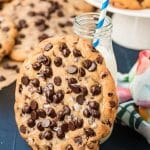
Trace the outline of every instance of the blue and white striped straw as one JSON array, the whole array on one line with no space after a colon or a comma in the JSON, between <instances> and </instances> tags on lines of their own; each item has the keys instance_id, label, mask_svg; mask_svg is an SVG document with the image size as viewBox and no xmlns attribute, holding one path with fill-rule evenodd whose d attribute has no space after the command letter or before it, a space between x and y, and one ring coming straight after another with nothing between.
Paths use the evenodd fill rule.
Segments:
<instances>
[{"instance_id":1,"label":"blue and white striped straw","mask_svg":"<svg viewBox=\"0 0 150 150\"><path fill-rule=\"evenodd\" d=\"M100 0L101 5L100 8L101 11L100 14L96 28L96 33L99 32L97 31L103 27L106 15L108 4L109 6L109 0ZM93 46L96 47L100 44L100 40L98 39L94 39L93 42Z\"/></svg>"}]
</instances>

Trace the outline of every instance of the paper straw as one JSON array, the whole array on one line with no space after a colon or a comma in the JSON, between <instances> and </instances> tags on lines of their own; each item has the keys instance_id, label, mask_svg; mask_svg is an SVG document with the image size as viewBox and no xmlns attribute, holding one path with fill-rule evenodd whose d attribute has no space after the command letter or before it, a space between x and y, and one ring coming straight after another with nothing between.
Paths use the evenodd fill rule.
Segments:
<instances>
[{"instance_id":1,"label":"paper straw","mask_svg":"<svg viewBox=\"0 0 150 150\"><path fill-rule=\"evenodd\" d=\"M101 29L103 27L106 15L108 4L109 6L109 0L100 0L101 4L100 9L101 10L97 25L96 26L96 32L94 33L97 33L99 29ZM93 44L94 47L96 47L100 44L100 40L98 39L94 39Z\"/></svg>"}]
</instances>

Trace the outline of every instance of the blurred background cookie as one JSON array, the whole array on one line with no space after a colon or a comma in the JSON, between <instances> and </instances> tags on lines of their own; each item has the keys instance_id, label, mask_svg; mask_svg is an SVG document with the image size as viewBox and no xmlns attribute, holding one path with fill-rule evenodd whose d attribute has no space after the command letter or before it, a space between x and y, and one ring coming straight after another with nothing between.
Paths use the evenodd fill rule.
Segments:
<instances>
[{"instance_id":1,"label":"blurred background cookie","mask_svg":"<svg viewBox=\"0 0 150 150\"><path fill-rule=\"evenodd\" d=\"M150 0L111 0L112 5L115 7L127 9L139 9L150 8Z\"/></svg>"},{"instance_id":2,"label":"blurred background cookie","mask_svg":"<svg viewBox=\"0 0 150 150\"><path fill-rule=\"evenodd\" d=\"M19 32L18 36L16 39L16 41L14 49L10 55L10 56L13 60L20 61L24 61L27 56L33 51L33 49L37 43L45 39L46 38L51 37L57 34L64 34L73 33L72 26L72 21L74 17L75 16L83 12L88 11L92 11L94 7L88 4L83 1L81 1L81 6L83 7L76 7L77 3L72 1L54 0L50 1L46 1L34 0L35 1L27 0L22 1L20 0L15 0L10 3L4 5L4 7L2 11L5 15L10 16L12 17L14 21Z\"/></svg>"},{"instance_id":3,"label":"blurred background cookie","mask_svg":"<svg viewBox=\"0 0 150 150\"><path fill-rule=\"evenodd\" d=\"M8 58L4 59L0 64L0 90L5 87L9 85L15 81L16 79L17 74L19 71L19 69L21 65L21 63L9 60Z\"/></svg>"},{"instance_id":4,"label":"blurred background cookie","mask_svg":"<svg viewBox=\"0 0 150 150\"><path fill-rule=\"evenodd\" d=\"M9 54L13 48L15 41L16 35L17 37L17 31L13 23L10 18L2 15L0 15L0 61L1 61L3 57Z\"/></svg>"}]
</instances>

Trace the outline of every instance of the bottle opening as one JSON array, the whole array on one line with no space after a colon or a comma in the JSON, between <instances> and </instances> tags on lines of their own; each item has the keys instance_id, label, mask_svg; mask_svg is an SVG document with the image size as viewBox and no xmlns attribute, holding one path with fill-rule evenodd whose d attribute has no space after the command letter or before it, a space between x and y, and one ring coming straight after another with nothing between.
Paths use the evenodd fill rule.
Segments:
<instances>
[{"instance_id":1,"label":"bottle opening","mask_svg":"<svg viewBox=\"0 0 150 150\"><path fill-rule=\"evenodd\" d=\"M73 28L75 33L80 36L84 38L92 39L95 38L105 38L111 35L112 28L112 24L111 20L108 16L105 18L104 25L102 28L97 30L97 33L96 30L96 25L97 25L100 14L101 13L85 13L81 15L80 15L76 17L75 17L74 21L74 25Z\"/></svg>"}]
</instances>

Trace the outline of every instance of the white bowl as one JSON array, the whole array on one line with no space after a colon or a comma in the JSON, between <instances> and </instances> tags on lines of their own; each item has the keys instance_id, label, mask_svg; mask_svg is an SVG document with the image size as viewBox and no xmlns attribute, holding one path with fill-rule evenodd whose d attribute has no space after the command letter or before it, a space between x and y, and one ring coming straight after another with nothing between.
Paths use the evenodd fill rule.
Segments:
<instances>
[{"instance_id":1,"label":"white bowl","mask_svg":"<svg viewBox=\"0 0 150 150\"><path fill-rule=\"evenodd\" d=\"M109 6L107 10L113 13L114 13L113 20L112 18L113 28L113 32L112 37L113 39L116 43L125 47L137 50L146 49L150 49L150 9L136 10L132 10L122 9L116 8L112 6ZM85 0L89 3L99 8L100 8L100 0Z\"/></svg>"},{"instance_id":2,"label":"white bowl","mask_svg":"<svg viewBox=\"0 0 150 150\"><path fill-rule=\"evenodd\" d=\"M146 49L150 49L150 18L137 17L125 15L119 14L114 14L113 17L112 21L113 25L113 32L112 37L115 42L125 47L138 50Z\"/></svg>"}]
</instances>

